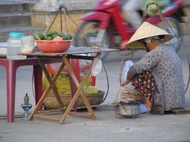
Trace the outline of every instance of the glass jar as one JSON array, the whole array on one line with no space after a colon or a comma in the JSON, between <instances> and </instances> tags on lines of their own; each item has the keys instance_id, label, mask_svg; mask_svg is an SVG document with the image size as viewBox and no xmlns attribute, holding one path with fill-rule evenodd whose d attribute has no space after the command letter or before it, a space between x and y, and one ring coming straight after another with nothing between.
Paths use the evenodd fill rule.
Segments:
<instances>
[{"instance_id":1,"label":"glass jar","mask_svg":"<svg viewBox=\"0 0 190 142\"><path fill-rule=\"evenodd\" d=\"M18 60L22 59L26 59L26 56L20 55L18 54L21 53L21 37L25 36L24 35L23 33L15 32L10 32L9 35L9 37L7 41L7 59Z\"/></svg>"}]
</instances>

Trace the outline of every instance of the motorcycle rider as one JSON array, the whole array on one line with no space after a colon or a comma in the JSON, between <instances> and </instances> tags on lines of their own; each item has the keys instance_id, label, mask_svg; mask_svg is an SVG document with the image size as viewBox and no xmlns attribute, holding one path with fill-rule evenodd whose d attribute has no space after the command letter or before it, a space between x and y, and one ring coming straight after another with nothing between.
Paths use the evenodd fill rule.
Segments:
<instances>
[{"instance_id":1,"label":"motorcycle rider","mask_svg":"<svg viewBox=\"0 0 190 142\"><path fill-rule=\"evenodd\" d=\"M171 0L127 0L127 1L125 0L123 7L122 5L122 9L124 16L124 18L127 19L128 22L136 29L140 26L141 20L141 18L138 12L137 11L141 9L141 10L145 10L147 4L152 3L156 3L158 4L160 9L162 9L168 5L170 2L171 4ZM148 14L152 13L150 14L154 15L157 11L157 7L154 5L150 5L152 6L149 6L147 15L152 16Z\"/></svg>"},{"instance_id":2,"label":"motorcycle rider","mask_svg":"<svg viewBox=\"0 0 190 142\"><path fill-rule=\"evenodd\" d=\"M143 3L146 0L125 0L123 7L122 5L122 10L124 18L136 29L138 28L141 22L141 18L138 12L137 12L141 7ZM120 49L123 50L123 49L125 50L126 49L125 46L126 45L128 41L123 41L121 44L121 45Z\"/></svg>"},{"instance_id":3,"label":"motorcycle rider","mask_svg":"<svg viewBox=\"0 0 190 142\"><path fill-rule=\"evenodd\" d=\"M125 19L127 19L128 22L136 29L138 28L141 22L141 18L138 12L137 12L140 8L141 10L141 7L143 3L146 0L127 0L123 6L122 7L123 14Z\"/></svg>"},{"instance_id":4,"label":"motorcycle rider","mask_svg":"<svg viewBox=\"0 0 190 142\"><path fill-rule=\"evenodd\" d=\"M157 3L161 9L168 5L171 1L172 0L125 0L125 1L121 1L121 6L123 2L124 2L124 5L122 6L122 10L124 18L137 30L141 23L141 17L137 11L141 9L144 10L147 4L150 3ZM121 45L121 49L125 49L125 45L126 45L128 41L123 41ZM158 9L155 6L151 6L149 10L150 10L149 13L152 10L153 11L156 9L154 8ZM153 12L152 14L154 14Z\"/></svg>"}]
</instances>

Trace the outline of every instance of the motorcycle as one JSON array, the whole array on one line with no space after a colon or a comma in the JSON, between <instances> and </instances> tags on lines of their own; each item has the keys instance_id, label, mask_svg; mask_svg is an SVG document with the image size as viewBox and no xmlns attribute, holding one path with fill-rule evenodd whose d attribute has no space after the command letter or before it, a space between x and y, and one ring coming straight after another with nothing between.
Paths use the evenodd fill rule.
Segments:
<instances>
[{"instance_id":1,"label":"motorcycle","mask_svg":"<svg viewBox=\"0 0 190 142\"><path fill-rule=\"evenodd\" d=\"M79 19L84 21L79 27L74 37L75 41L74 46L78 47L82 46L87 47L96 46L103 48L114 48L122 50L126 50L121 46L124 42L126 44L133 34L134 34L135 30L123 17L120 2L120 0L99 0L93 9L94 11L87 14ZM184 1L182 0L172 0L172 2L164 8L161 12L164 17L163 20L161 15L156 14L152 16L147 16L144 20L152 24L165 27L164 29L174 36L170 43L173 44L174 49L177 51L180 49L181 43L183 39L183 35L179 23L182 23L183 21L181 17L185 15L182 9ZM104 59L107 55L107 53L104 53L101 58ZM142 10L138 10L142 17L143 12ZM139 46L135 50L141 49ZM126 51L131 51L129 49Z\"/></svg>"}]
</instances>

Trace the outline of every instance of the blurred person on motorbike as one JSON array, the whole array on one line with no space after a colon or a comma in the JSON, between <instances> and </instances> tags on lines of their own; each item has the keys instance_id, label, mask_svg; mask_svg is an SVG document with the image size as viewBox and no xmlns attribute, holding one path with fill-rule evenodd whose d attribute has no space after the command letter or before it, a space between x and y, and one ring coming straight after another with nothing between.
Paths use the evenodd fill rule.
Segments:
<instances>
[{"instance_id":1,"label":"blurred person on motorbike","mask_svg":"<svg viewBox=\"0 0 190 142\"><path fill-rule=\"evenodd\" d=\"M124 16L124 18L136 29L140 26L141 22L141 17L138 11L140 10L144 10L143 11L146 9L146 5L150 3L155 3L159 5L159 9L162 9L166 7L171 1L172 0L127 0L127 1L125 0L125 2L123 6L122 5L122 9ZM157 5L150 5L147 11L147 15L150 16L155 15L158 10L156 6Z\"/></svg>"},{"instance_id":2,"label":"blurred person on motorbike","mask_svg":"<svg viewBox=\"0 0 190 142\"><path fill-rule=\"evenodd\" d=\"M155 3L158 4L160 9L162 9L166 7L171 1L172 0L125 0L121 0L121 6L124 18L126 19L126 21L130 23L133 27L133 28L137 29L140 26L141 22L141 18L142 20L140 13L137 11L141 10L144 11L146 8L147 4L151 3ZM151 16L157 13L158 9L157 9L156 5L150 5L148 9L146 14L149 16ZM121 44L121 49L125 49L125 45L126 45L128 41L123 41Z\"/></svg>"},{"instance_id":3,"label":"blurred person on motorbike","mask_svg":"<svg viewBox=\"0 0 190 142\"><path fill-rule=\"evenodd\" d=\"M145 0L127 0L123 6L122 5L122 9L124 16L124 17L127 21L128 22L136 29L138 28L141 22L141 18L138 12L137 12L140 8L141 10L141 7Z\"/></svg>"},{"instance_id":4,"label":"blurred person on motorbike","mask_svg":"<svg viewBox=\"0 0 190 142\"><path fill-rule=\"evenodd\" d=\"M133 64L129 69L126 79L121 85L122 87L130 82L134 84L142 84L139 86L135 86L135 90L140 88L139 92L144 96L147 97L146 92L148 88L152 87L151 92L151 96L147 96L151 98L152 106L150 112L154 114L162 114L171 113L173 109L181 109L185 107L185 94L183 77L182 66L179 57L171 45L165 45L164 43L172 39L174 37L164 30L157 27L145 21L137 30L131 38L126 46L131 47L137 47L142 46L148 53L139 61ZM155 81L153 82L150 84L151 79L147 77L143 78L142 77L145 72L150 71ZM153 86L150 85L153 83L155 85ZM138 79L140 76L140 80Z\"/></svg>"}]
</instances>

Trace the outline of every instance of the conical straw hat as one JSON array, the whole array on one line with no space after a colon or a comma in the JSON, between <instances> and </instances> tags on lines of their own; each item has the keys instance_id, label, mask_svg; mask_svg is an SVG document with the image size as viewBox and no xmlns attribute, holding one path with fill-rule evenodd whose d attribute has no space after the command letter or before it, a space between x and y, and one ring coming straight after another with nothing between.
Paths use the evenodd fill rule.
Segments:
<instances>
[{"instance_id":1,"label":"conical straw hat","mask_svg":"<svg viewBox=\"0 0 190 142\"><path fill-rule=\"evenodd\" d=\"M173 37L173 36L164 30L147 22L144 22L137 30L134 34L130 39L127 44L126 47L131 47L135 48L137 47L141 47L140 43L137 41L139 40L147 38L156 36L160 35L164 35L166 36L162 39L161 40L162 42L166 42L172 39Z\"/></svg>"}]
</instances>

